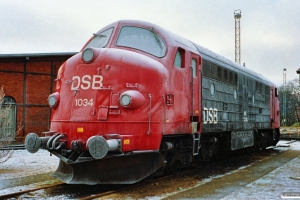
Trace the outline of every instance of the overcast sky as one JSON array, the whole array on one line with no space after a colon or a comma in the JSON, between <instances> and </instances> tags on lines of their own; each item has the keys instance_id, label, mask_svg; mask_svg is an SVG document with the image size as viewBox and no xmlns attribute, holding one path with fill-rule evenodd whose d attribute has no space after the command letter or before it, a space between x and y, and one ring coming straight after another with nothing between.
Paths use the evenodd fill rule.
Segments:
<instances>
[{"instance_id":1,"label":"overcast sky","mask_svg":"<svg viewBox=\"0 0 300 200\"><path fill-rule=\"evenodd\" d=\"M240 8L242 13L241 24L241 62L245 63L247 67L261 74L279 86L283 84L283 68L287 68L287 81L299 78L295 71L300 68L300 0L253 0L249 1L241 0L88 0L84 1L72 0L45 0L41 1L29 0L1 0L0 9L0 54L66 52L78 52L88 39L96 32L104 26L121 19L134 19L152 22L234 61L235 57L235 30L234 11Z\"/></svg>"}]
</instances>

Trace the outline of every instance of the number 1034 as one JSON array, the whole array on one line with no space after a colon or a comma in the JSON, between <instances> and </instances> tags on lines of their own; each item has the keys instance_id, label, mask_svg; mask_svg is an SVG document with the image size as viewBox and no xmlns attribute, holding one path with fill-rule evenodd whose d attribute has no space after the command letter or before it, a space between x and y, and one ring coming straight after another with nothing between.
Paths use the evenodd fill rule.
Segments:
<instances>
[{"instance_id":1,"label":"number 1034","mask_svg":"<svg viewBox=\"0 0 300 200\"><path fill-rule=\"evenodd\" d=\"M93 106L93 99L75 99L75 106Z\"/></svg>"}]
</instances>

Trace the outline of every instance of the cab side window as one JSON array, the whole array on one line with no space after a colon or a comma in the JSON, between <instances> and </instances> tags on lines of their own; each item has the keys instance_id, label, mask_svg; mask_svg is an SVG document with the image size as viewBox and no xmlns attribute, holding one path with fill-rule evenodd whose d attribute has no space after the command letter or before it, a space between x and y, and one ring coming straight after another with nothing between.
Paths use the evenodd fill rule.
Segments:
<instances>
[{"instance_id":1,"label":"cab side window","mask_svg":"<svg viewBox=\"0 0 300 200\"><path fill-rule=\"evenodd\" d=\"M184 68L184 50L179 48L176 53L175 61L174 62L174 66L180 68Z\"/></svg>"},{"instance_id":2,"label":"cab side window","mask_svg":"<svg viewBox=\"0 0 300 200\"><path fill-rule=\"evenodd\" d=\"M196 59L192 59L192 64L191 68L192 66L192 71L194 79L196 76L197 78L197 60Z\"/></svg>"}]
</instances>

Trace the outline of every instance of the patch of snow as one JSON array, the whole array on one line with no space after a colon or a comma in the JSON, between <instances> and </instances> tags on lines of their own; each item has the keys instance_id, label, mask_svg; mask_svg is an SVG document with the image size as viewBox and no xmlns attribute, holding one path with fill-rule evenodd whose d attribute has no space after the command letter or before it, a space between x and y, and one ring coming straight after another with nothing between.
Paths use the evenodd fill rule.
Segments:
<instances>
[{"instance_id":1,"label":"patch of snow","mask_svg":"<svg viewBox=\"0 0 300 200\"><path fill-rule=\"evenodd\" d=\"M0 180L3 180L23 177L38 174L54 172L56 169L59 163L59 158L53 155L51 157L50 154L47 150L41 150L34 154L29 153L27 150L15 150L13 156L6 161L7 162L0 163Z\"/></svg>"},{"instance_id":2,"label":"patch of snow","mask_svg":"<svg viewBox=\"0 0 300 200\"><path fill-rule=\"evenodd\" d=\"M75 198L71 195L66 194L53 196L49 197L44 191L45 190L37 190L39 191L30 192L26 194L24 194L18 197L18 199L32 199L36 200L34 199L45 200L60 200L69 199L73 199Z\"/></svg>"},{"instance_id":3,"label":"patch of snow","mask_svg":"<svg viewBox=\"0 0 300 200\"><path fill-rule=\"evenodd\" d=\"M290 146L288 147L292 150L300 150L300 143L299 141L292 142L293 140L287 141L289 140L282 140L278 142L277 146ZM279 149L281 149L281 147L276 148ZM282 148L283 150L286 148ZM291 141L292 143L290 143Z\"/></svg>"},{"instance_id":4,"label":"patch of snow","mask_svg":"<svg viewBox=\"0 0 300 200\"><path fill-rule=\"evenodd\" d=\"M252 165L244 165L246 166L242 166L237 169L237 170L241 170L246 168Z\"/></svg>"},{"instance_id":5,"label":"patch of snow","mask_svg":"<svg viewBox=\"0 0 300 200\"><path fill-rule=\"evenodd\" d=\"M266 199L281 199L284 195L288 195L290 194L295 195L299 195L300 199L300 180L295 180L290 177L300 177L300 156L282 166L274 170L268 174L261 178L249 184L245 187L234 192L222 198L222 200L241 199L259 199L257 200ZM286 146L289 141L279 141L277 145L276 149L283 152L289 149L294 150L300 151L300 142L298 141L288 144L290 146ZM180 192L189 190L197 187L211 181L215 178L219 178L224 176L246 168L252 165L246 165L248 166L243 166L238 169L222 175L211 176L211 177L204 179L194 186L192 187L181 190ZM146 197L146 199L155 200L169 197L179 192L173 192L160 196L150 197Z\"/></svg>"},{"instance_id":6,"label":"patch of snow","mask_svg":"<svg viewBox=\"0 0 300 200\"><path fill-rule=\"evenodd\" d=\"M289 144L291 145L291 149L296 150L300 150L300 142L298 141L294 143Z\"/></svg>"},{"instance_id":7,"label":"patch of snow","mask_svg":"<svg viewBox=\"0 0 300 200\"><path fill-rule=\"evenodd\" d=\"M222 200L241 199L277 199L281 198L284 193L289 193L300 194L300 180L295 180L290 177L300 176L300 157L297 157L284 165L276 169L259 179L247 185L243 188L236 191L222 198Z\"/></svg>"}]
</instances>

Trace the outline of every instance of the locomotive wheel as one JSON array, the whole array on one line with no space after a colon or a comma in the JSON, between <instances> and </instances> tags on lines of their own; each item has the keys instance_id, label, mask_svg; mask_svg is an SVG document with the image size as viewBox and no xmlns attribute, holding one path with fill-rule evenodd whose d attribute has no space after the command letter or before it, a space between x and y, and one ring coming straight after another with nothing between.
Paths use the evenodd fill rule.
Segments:
<instances>
[{"instance_id":1,"label":"locomotive wheel","mask_svg":"<svg viewBox=\"0 0 300 200\"><path fill-rule=\"evenodd\" d=\"M174 174L175 174L179 173L182 167L182 165L180 161L175 161L173 165L170 166L170 171Z\"/></svg>"}]
</instances>

